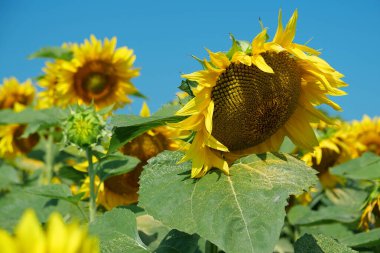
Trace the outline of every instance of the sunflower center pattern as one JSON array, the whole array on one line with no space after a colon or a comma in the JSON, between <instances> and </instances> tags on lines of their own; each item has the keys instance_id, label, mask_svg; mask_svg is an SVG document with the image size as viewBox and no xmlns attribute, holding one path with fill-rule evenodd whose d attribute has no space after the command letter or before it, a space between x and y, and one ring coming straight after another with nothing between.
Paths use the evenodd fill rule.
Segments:
<instances>
[{"instance_id":1,"label":"sunflower center pattern","mask_svg":"<svg viewBox=\"0 0 380 253\"><path fill-rule=\"evenodd\" d=\"M115 76L114 69L108 64L102 61L91 61L79 68L77 72L74 76L74 87L77 93L84 101L89 102L93 100L97 101L108 98L114 91L116 86L117 80L117 76Z\"/></svg>"},{"instance_id":2,"label":"sunflower center pattern","mask_svg":"<svg viewBox=\"0 0 380 253\"><path fill-rule=\"evenodd\" d=\"M249 66L239 63L231 63L229 67L220 75L215 86L212 91L211 97L214 102L213 125L212 135L232 151L237 151L252 147L263 142L283 126L293 113L297 106L297 102L300 94L301 78L300 72L294 59L287 52L275 53L267 53L262 54L267 64L272 67L274 73L267 73L262 71L253 65Z\"/></svg>"},{"instance_id":3,"label":"sunflower center pattern","mask_svg":"<svg viewBox=\"0 0 380 253\"><path fill-rule=\"evenodd\" d=\"M84 83L85 89L95 94L98 94L102 92L106 86L107 84L107 78L105 75L97 73L92 73L94 74L90 74Z\"/></svg>"}]
</instances>

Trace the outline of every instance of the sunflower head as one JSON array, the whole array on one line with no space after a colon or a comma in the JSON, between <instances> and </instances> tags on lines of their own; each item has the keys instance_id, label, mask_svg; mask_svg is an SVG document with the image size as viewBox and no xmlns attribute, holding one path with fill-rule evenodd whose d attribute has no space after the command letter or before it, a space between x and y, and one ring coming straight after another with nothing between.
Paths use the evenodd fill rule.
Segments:
<instances>
[{"instance_id":1,"label":"sunflower head","mask_svg":"<svg viewBox=\"0 0 380 253\"><path fill-rule=\"evenodd\" d=\"M33 210L29 209L23 215L19 223L15 229L14 235L10 235L6 230L0 230L0 252L18 253L21 252L70 252L93 253L100 252L99 243L98 239L89 235L86 229L82 227L77 223L65 224L60 214L56 213L51 214L48 221L46 230L43 229Z\"/></svg>"},{"instance_id":2,"label":"sunflower head","mask_svg":"<svg viewBox=\"0 0 380 253\"><path fill-rule=\"evenodd\" d=\"M23 83L19 83L17 79L13 77L8 79L4 79L3 83L0 87L0 109L8 109L19 110L31 104L34 98L35 94L35 89L32 84L30 80L28 80Z\"/></svg>"},{"instance_id":3,"label":"sunflower head","mask_svg":"<svg viewBox=\"0 0 380 253\"><path fill-rule=\"evenodd\" d=\"M139 70L132 67L136 57L132 50L125 47L116 49L116 38L112 38L111 40L105 39L103 43L97 39L92 34L91 38L80 45L74 44L70 45L73 55L72 60L61 64L61 76L56 89L60 102L63 106L74 103L89 104L93 101L97 108L102 108L115 103L115 108L121 107L131 102L127 95L135 94L137 90L132 83L131 79L139 75Z\"/></svg>"},{"instance_id":4,"label":"sunflower head","mask_svg":"<svg viewBox=\"0 0 380 253\"><path fill-rule=\"evenodd\" d=\"M96 144L101 136L105 125L104 121L101 116L97 113L93 107L82 107L78 106L75 110L71 111L71 114L68 118L65 125L65 135L68 142L78 146L78 147L85 148L91 145Z\"/></svg>"},{"instance_id":5,"label":"sunflower head","mask_svg":"<svg viewBox=\"0 0 380 253\"><path fill-rule=\"evenodd\" d=\"M359 227L365 230L368 230L373 228L380 227L380 193L379 195L375 197L368 201L362 213L360 220Z\"/></svg>"},{"instance_id":6,"label":"sunflower head","mask_svg":"<svg viewBox=\"0 0 380 253\"><path fill-rule=\"evenodd\" d=\"M39 140L39 135L36 133L32 134L27 137L22 137L25 129L25 125L12 124L10 125L0 125L0 158L13 158L19 155L29 153L38 142Z\"/></svg>"},{"instance_id":7,"label":"sunflower head","mask_svg":"<svg viewBox=\"0 0 380 253\"><path fill-rule=\"evenodd\" d=\"M198 84L192 91L194 98L178 111L177 115L188 116L185 120L173 125L183 130L192 130L195 134L192 143L185 156L181 161L192 160L192 177L201 177L214 166L229 174L229 163L244 155L251 153L259 153L278 150L285 136L289 137L295 144L305 149L311 149L318 143L310 123L322 120L330 122L326 116L313 107L325 103L337 110L342 109L329 99L327 95L341 95L346 94L338 88L347 85L341 80L343 76L318 56L319 52L307 46L294 43L297 15L296 10L284 30L282 24L280 11L278 28L272 41L268 41L267 29L263 29L252 41L248 47L244 47L235 41L231 50L227 53L209 51L210 61L203 60L204 69L190 74L182 75L187 79Z\"/></svg>"},{"instance_id":8,"label":"sunflower head","mask_svg":"<svg viewBox=\"0 0 380 253\"><path fill-rule=\"evenodd\" d=\"M354 121L349 131L348 138L356 144L357 153L361 154L368 151L375 153L380 156L380 119L376 117L372 119L366 115L365 115L361 121Z\"/></svg>"},{"instance_id":9,"label":"sunflower head","mask_svg":"<svg viewBox=\"0 0 380 253\"><path fill-rule=\"evenodd\" d=\"M62 60L57 60L53 62L47 62L44 68L43 67L44 76L40 79L38 81L39 86L45 89L38 93L37 107L41 109L49 108L50 107L60 105L61 101L57 93L57 86L60 74L61 68Z\"/></svg>"}]
</instances>

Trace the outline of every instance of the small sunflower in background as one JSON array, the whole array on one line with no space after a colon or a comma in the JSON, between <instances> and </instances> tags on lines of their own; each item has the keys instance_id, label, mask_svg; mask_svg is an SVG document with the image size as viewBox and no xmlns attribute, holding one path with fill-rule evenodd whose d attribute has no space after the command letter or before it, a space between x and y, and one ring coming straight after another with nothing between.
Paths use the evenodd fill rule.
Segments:
<instances>
[{"instance_id":1,"label":"small sunflower in background","mask_svg":"<svg viewBox=\"0 0 380 253\"><path fill-rule=\"evenodd\" d=\"M18 155L28 153L38 143L39 139L38 134L33 134L25 138L20 137L23 135L25 129L25 125L15 124L10 124L6 125L0 125L0 158L12 158ZM26 107L31 105L34 99L35 93L35 89L30 80L20 84L15 78L4 79L4 83L0 87L0 109L10 109L18 112L24 110Z\"/></svg>"},{"instance_id":2,"label":"small sunflower in background","mask_svg":"<svg viewBox=\"0 0 380 253\"><path fill-rule=\"evenodd\" d=\"M195 134L190 147L181 161L192 160L192 171L191 176L195 178L202 177L213 167L221 169L224 173L229 174L229 163L244 155L278 150L285 136L289 137L294 143L302 148L310 150L319 143L309 122L317 123L321 120L330 122L328 118L314 107L324 103L337 110L341 110L340 106L329 99L329 95L337 96L346 94L338 88L348 85L341 80L343 76L318 56L319 52L307 46L293 43L296 30L297 10L283 29L280 11L277 31L272 41L268 42L268 37L266 28L254 38L250 46L246 50L241 47L227 53L209 51L210 61L203 60L204 69L190 74L186 74L181 77L198 83L197 87L191 89L195 97L176 113L180 116L190 116L175 126L183 130L192 130Z\"/></svg>"},{"instance_id":3,"label":"small sunflower in background","mask_svg":"<svg viewBox=\"0 0 380 253\"><path fill-rule=\"evenodd\" d=\"M325 134L320 137L318 146L314 147L313 151L307 153L302 156L301 160L305 161L305 163L319 172L318 176L323 187L326 188L331 188L335 187L337 183L344 183L341 178L334 176L329 173L330 168L343 163L356 157L352 150L352 145L346 137L348 125L340 121L336 121L334 126L328 126L324 123L319 124L316 128L318 132L325 132Z\"/></svg>"},{"instance_id":4,"label":"small sunflower in background","mask_svg":"<svg viewBox=\"0 0 380 253\"><path fill-rule=\"evenodd\" d=\"M31 252L35 253L50 252L70 252L93 253L100 252L99 241L96 237L89 236L87 229L81 226L77 223L65 224L62 217L59 213L53 213L51 214L47 223L46 230L44 230L37 218L33 210L29 209L24 212L24 213L14 231L14 235L10 235L6 230L0 230L0 252L9 253L16 253Z\"/></svg>"},{"instance_id":5,"label":"small sunflower in background","mask_svg":"<svg viewBox=\"0 0 380 253\"><path fill-rule=\"evenodd\" d=\"M33 102L35 95L35 89L32 84L31 80L27 80L23 83L20 83L16 78L12 77L11 78L3 80L3 84L0 87L0 109L5 109L20 110L20 106L22 108L29 105Z\"/></svg>"},{"instance_id":6,"label":"small sunflower in background","mask_svg":"<svg viewBox=\"0 0 380 253\"><path fill-rule=\"evenodd\" d=\"M140 161L136 168L131 172L106 179L102 184L98 177L97 180L96 185L98 185L98 196L97 203L100 204L109 210L117 206L124 205L129 205L138 201L139 177L143 169L149 159L157 155L165 150L177 150L180 146L178 139L181 133L176 129L171 128L167 126L163 126L152 129L147 132L142 134L123 146L120 150L125 155L137 157ZM89 179L86 178L78 192L85 192L84 198L89 196ZM150 112L146 103L144 102L139 116L146 117L150 117ZM89 163L85 162L73 167L78 170L86 172ZM96 158L92 161L96 162Z\"/></svg>"},{"instance_id":7,"label":"small sunflower in background","mask_svg":"<svg viewBox=\"0 0 380 253\"><path fill-rule=\"evenodd\" d=\"M55 71L58 67L60 72L56 86L56 93L59 99L59 105L64 106L72 104L89 104L93 101L96 108L103 108L115 103L114 110L132 102L127 95L132 95L138 92L134 85L132 84L131 79L139 75L139 70L132 66L136 58L132 50L126 47L116 48L116 39L115 37L110 40L106 38L103 43L92 35L89 40L85 40L84 44L71 44L70 47L73 56L70 61L55 62L60 65L45 69L49 76L49 71Z\"/></svg>"},{"instance_id":8,"label":"small sunflower in background","mask_svg":"<svg viewBox=\"0 0 380 253\"><path fill-rule=\"evenodd\" d=\"M365 115L361 121L354 121L352 122L350 131L347 137L352 140L355 144L356 150L359 155L365 152L369 151L374 153L380 156L380 118L376 117L372 119L369 116Z\"/></svg>"},{"instance_id":9,"label":"small sunflower in background","mask_svg":"<svg viewBox=\"0 0 380 253\"><path fill-rule=\"evenodd\" d=\"M365 207L362 213L359 224L359 227L367 231L373 228L380 227L380 192L378 192L376 196L372 198L367 202Z\"/></svg>"},{"instance_id":10,"label":"small sunflower in background","mask_svg":"<svg viewBox=\"0 0 380 253\"><path fill-rule=\"evenodd\" d=\"M57 86L61 69L61 65L64 60L57 60L53 62L47 62L43 70L44 74L43 77L38 80L38 85L44 89L38 93L38 97L37 106L40 109L44 109L60 105L60 98L57 93Z\"/></svg>"}]
</instances>

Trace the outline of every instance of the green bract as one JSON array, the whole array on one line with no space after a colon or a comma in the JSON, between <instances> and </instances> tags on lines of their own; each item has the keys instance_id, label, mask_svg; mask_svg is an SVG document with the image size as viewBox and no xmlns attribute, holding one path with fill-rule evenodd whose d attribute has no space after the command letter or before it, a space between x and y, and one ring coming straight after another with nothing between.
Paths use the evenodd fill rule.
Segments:
<instances>
[{"instance_id":1,"label":"green bract","mask_svg":"<svg viewBox=\"0 0 380 253\"><path fill-rule=\"evenodd\" d=\"M65 132L66 140L68 143L76 145L81 148L85 148L93 144L97 143L102 134L102 130L104 129L104 122L100 115L95 111L95 109L90 107L86 108L81 107L77 107L77 109L72 111L66 122L65 127Z\"/></svg>"}]
</instances>

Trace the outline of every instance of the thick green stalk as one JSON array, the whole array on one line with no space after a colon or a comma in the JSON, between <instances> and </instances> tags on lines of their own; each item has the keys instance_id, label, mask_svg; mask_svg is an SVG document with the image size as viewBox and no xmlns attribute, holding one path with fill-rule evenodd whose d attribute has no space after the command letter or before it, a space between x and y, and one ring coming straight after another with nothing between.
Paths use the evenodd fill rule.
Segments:
<instances>
[{"instance_id":1,"label":"thick green stalk","mask_svg":"<svg viewBox=\"0 0 380 253\"><path fill-rule=\"evenodd\" d=\"M96 195L97 195L95 191L95 178L96 174L95 170L93 166L92 157L92 152L91 147L87 147L86 149L86 153L88 162L88 173L90 181L90 193L89 212L89 216L90 222L94 221L96 217Z\"/></svg>"},{"instance_id":2,"label":"thick green stalk","mask_svg":"<svg viewBox=\"0 0 380 253\"><path fill-rule=\"evenodd\" d=\"M45 169L42 174L42 184L49 184L51 181L53 175L54 163L54 140L51 129L50 131L49 129L48 136L46 141L45 160Z\"/></svg>"}]
</instances>

